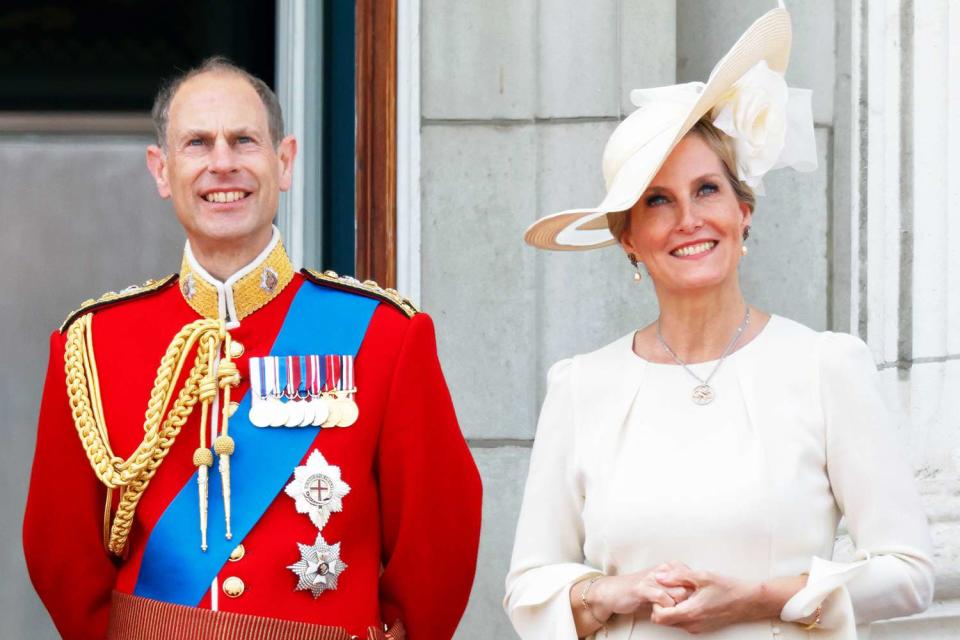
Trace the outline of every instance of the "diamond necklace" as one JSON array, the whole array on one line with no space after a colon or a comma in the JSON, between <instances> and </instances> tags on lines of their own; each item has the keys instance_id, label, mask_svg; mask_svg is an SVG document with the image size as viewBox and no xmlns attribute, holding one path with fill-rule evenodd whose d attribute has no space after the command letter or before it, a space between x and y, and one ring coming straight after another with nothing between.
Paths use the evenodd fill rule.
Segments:
<instances>
[{"instance_id":1,"label":"diamond necklace","mask_svg":"<svg viewBox=\"0 0 960 640\"><path fill-rule=\"evenodd\" d=\"M703 379L691 370L688 366L665 341L661 333L660 317L658 317L656 329L656 336L666 352L689 374L700 383L693 389L692 400L696 405L705 405L711 403L717 395L709 383L715 375L738 341L745 328L749 325L750 315L750 309L748 304L743 320L721 356L717 364L707 378Z\"/></svg>"}]
</instances>

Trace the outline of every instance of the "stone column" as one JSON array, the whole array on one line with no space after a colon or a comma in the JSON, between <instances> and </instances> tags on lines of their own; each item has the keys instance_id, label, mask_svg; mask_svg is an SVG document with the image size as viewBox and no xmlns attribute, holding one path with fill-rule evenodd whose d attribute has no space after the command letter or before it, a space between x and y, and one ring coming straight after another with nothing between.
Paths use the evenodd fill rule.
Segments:
<instances>
[{"instance_id":1,"label":"stone column","mask_svg":"<svg viewBox=\"0 0 960 640\"><path fill-rule=\"evenodd\" d=\"M870 344L881 369L890 404L899 412L900 437L914 469L931 525L936 548L937 590L934 604L925 615L874 625L873 638L956 638L960 632L960 396L960 218L955 210L960 194L960 4L952 0L857 0L838 9L841 79L838 88L837 160L834 173L837 204L843 202L849 217L839 218L834 243L836 271L844 276L835 289L835 321L839 329L860 335Z\"/></svg>"}]
</instances>

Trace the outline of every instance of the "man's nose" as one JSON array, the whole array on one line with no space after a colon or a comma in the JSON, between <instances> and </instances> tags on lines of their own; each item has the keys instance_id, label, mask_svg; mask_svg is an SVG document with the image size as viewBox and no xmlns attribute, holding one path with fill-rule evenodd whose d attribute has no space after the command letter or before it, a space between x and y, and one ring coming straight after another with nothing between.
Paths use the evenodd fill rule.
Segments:
<instances>
[{"instance_id":1,"label":"man's nose","mask_svg":"<svg viewBox=\"0 0 960 640\"><path fill-rule=\"evenodd\" d=\"M217 173L225 173L233 171L237 168L237 159L236 152L226 139L219 137L215 140L210 157L210 171Z\"/></svg>"}]
</instances>

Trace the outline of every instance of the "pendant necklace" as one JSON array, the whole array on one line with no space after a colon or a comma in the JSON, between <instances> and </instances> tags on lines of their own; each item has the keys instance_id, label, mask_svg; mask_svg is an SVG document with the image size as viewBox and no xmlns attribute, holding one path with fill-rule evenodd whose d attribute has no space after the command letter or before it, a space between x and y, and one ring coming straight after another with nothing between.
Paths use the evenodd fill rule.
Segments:
<instances>
[{"instance_id":1,"label":"pendant necklace","mask_svg":"<svg viewBox=\"0 0 960 640\"><path fill-rule=\"evenodd\" d=\"M718 371L726 358L736 345L745 328L749 325L750 309L748 304L743 320L721 356L717 364L707 378L703 379L691 370L688 366L674 351L666 342L661 334L660 319L657 320L656 335L664 349L683 369L700 383L693 389L692 400L696 405L708 405L716 398L716 393L709 383Z\"/></svg>"}]
</instances>

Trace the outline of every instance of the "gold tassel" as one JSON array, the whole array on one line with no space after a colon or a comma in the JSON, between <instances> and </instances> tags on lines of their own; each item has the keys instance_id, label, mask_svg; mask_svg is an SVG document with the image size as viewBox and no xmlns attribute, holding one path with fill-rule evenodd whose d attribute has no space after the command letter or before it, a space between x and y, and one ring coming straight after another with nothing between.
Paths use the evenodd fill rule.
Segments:
<instances>
[{"instance_id":1,"label":"gold tassel","mask_svg":"<svg viewBox=\"0 0 960 640\"><path fill-rule=\"evenodd\" d=\"M213 455L207 446L206 441L207 426L210 404L217 394L217 385L212 370L212 364L216 355L217 343L215 339L209 339L207 343L208 353L207 368L198 389L198 394L201 404L201 417L199 431L200 444L193 454L193 463L198 469L198 488L199 514L201 537L201 550L206 551L208 547L207 542L208 515L209 505L209 470L213 462Z\"/></svg>"},{"instance_id":2,"label":"gold tassel","mask_svg":"<svg viewBox=\"0 0 960 640\"><path fill-rule=\"evenodd\" d=\"M198 468L199 513L200 517L201 541L201 547L202 551L206 551L208 547L207 542L208 496L209 490L208 470L212 463L212 454L208 448L200 447L195 450L193 458L193 462Z\"/></svg>"},{"instance_id":3,"label":"gold tassel","mask_svg":"<svg viewBox=\"0 0 960 640\"><path fill-rule=\"evenodd\" d=\"M231 499L230 456L235 452L235 441L228 435L229 419L231 412L231 388L237 386L241 380L236 364L232 361L232 356L242 354L242 346L238 343L233 343L230 336L226 333L224 347L224 358L219 364L217 374L222 392L221 428L218 436L214 442L214 450L219 457L219 469L221 476L225 522L225 536L227 540L232 539L231 522Z\"/></svg>"},{"instance_id":4,"label":"gold tassel","mask_svg":"<svg viewBox=\"0 0 960 640\"><path fill-rule=\"evenodd\" d=\"M110 549L110 536L112 517L112 511L113 487L108 486L106 491L105 506L103 520L103 544L105 549L109 551Z\"/></svg>"}]
</instances>

